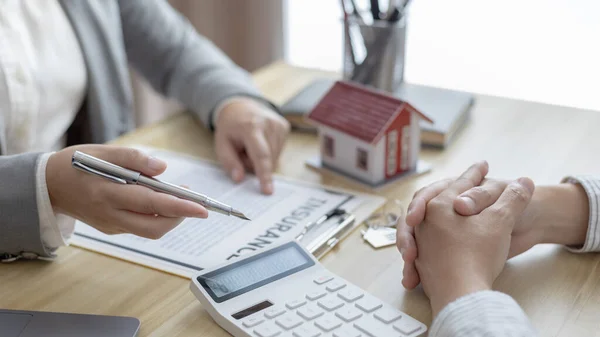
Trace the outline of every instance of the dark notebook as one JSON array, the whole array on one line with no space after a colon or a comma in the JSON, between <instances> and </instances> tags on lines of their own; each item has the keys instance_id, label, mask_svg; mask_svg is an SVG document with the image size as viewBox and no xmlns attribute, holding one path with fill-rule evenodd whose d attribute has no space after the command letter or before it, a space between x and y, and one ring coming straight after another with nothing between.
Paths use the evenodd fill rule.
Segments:
<instances>
[{"instance_id":1,"label":"dark notebook","mask_svg":"<svg viewBox=\"0 0 600 337\"><path fill-rule=\"evenodd\" d=\"M398 92L397 97L404 100L432 119L434 123L421 122L421 140L423 145L439 147L445 147L449 144L460 129L465 125L469 118L474 99L473 95L468 93L426 86L404 83ZM281 110L285 118L291 123L293 128L297 130L315 132L314 127L305 121L305 115L310 112L333 85L334 79L319 79L314 81L295 95L282 106Z\"/></svg>"}]
</instances>

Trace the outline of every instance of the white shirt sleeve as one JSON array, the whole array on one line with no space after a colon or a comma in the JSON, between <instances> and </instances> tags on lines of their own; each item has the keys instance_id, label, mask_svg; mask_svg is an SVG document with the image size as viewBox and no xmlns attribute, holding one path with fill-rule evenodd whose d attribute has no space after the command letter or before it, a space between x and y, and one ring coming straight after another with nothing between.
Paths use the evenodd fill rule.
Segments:
<instances>
[{"instance_id":1,"label":"white shirt sleeve","mask_svg":"<svg viewBox=\"0 0 600 337\"><path fill-rule=\"evenodd\" d=\"M62 246L67 245L70 238L74 231L75 219L61 214L55 214L51 204L46 181L46 166L51 153L40 155L36 170L36 197L42 243L50 250L53 251Z\"/></svg>"},{"instance_id":2,"label":"white shirt sleeve","mask_svg":"<svg viewBox=\"0 0 600 337\"><path fill-rule=\"evenodd\" d=\"M600 252L600 179L589 176L568 176L563 179L563 182L576 184L580 184L587 194L589 202L589 217L588 228L585 242L583 246L579 247L566 247L571 251L577 253Z\"/></svg>"},{"instance_id":3,"label":"white shirt sleeve","mask_svg":"<svg viewBox=\"0 0 600 337\"><path fill-rule=\"evenodd\" d=\"M466 337L484 336L491 337L496 336L527 337L537 336L537 333L520 307L510 296L496 291L480 291L462 297L447 305L438 315L431 326L429 337L453 337L457 336Z\"/></svg>"}]
</instances>

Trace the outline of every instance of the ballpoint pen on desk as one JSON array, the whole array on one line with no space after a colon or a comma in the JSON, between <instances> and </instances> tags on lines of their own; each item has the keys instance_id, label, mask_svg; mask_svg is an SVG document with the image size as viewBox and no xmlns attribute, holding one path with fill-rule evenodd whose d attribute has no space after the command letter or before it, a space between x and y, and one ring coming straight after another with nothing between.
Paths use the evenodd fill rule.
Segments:
<instances>
[{"instance_id":1,"label":"ballpoint pen on desk","mask_svg":"<svg viewBox=\"0 0 600 337\"><path fill-rule=\"evenodd\" d=\"M240 219L249 220L243 213L230 206L204 195L176 185L168 183L116 165L94 157L76 150L72 157L72 166L77 169L87 173L94 174L117 183L124 184L135 184L143 186L159 192L168 194L200 204L208 210L213 211L230 216L232 215Z\"/></svg>"},{"instance_id":2,"label":"ballpoint pen on desk","mask_svg":"<svg viewBox=\"0 0 600 337\"><path fill-rule=\"evenodd\" d=\"M308 231L322 224L326 221L334 217L339 216L346 214L346 211L343 209L337 208L335 209L320 217L320 218L315 221L311 222L304 226L303 231L294 238L298 241L301 241L304 237Z\"/></svg>"}]
</instances>

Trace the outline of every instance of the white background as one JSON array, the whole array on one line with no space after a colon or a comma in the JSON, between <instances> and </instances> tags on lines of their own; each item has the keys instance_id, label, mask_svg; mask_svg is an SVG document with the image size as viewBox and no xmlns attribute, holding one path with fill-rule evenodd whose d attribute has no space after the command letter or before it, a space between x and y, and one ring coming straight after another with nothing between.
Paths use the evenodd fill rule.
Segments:
<instances>
[{"instance_id":1,"label":"white background","mask_svg":"<svg viewBox=\"0 0 600 337\"><path fill-rule=\"evenodd\" d=\"M413 0L410 10L405 79L409 82L494 95L600 111L600 0ZM342 30L339 0L286 0L286 60L294 65L340 71L342 62ZM367 9L367 0L356 0ZM380 0L383 5L388 0Z\"/></svg>"}]
</instances>

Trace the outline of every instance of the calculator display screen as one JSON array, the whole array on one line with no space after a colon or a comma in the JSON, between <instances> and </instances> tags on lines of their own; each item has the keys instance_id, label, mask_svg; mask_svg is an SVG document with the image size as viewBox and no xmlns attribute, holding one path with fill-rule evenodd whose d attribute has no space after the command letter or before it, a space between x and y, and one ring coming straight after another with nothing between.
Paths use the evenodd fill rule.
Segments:
<instances>
[{"instance_id":1,"label":"calculator display screen","mask_svg":"<svg viewBox=\"0 0 600 337\"><path fill-rule=\"evenodd\" d=\"M209 294L215 302L219 303L280 279L287 276L314 265L314 261L294 242L289 243L256 255L244 260L236 262L198 277L199 282Z\"/></svg>"}]
</instances>

